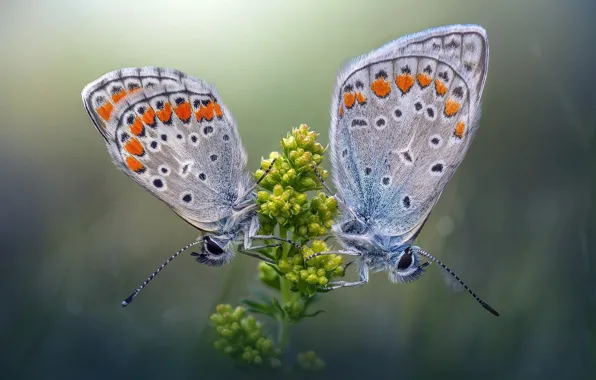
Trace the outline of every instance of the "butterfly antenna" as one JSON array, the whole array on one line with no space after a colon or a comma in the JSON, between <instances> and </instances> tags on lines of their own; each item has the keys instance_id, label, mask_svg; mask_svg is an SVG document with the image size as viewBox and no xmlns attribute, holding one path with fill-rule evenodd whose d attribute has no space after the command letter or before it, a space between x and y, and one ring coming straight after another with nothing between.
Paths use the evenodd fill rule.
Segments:
<instances>
[{"instance_id":1,"label":"butterfly antenna","mask_svg":"<svg viewBox=\"0 0 596 380\"><path fill-rule=\"evenodd\" d=\"M202 242L202 240L197 240L187 245L178 251L170 257L158 268L128 297L122 302L122 306L125 307L129 305L136 297L154 278L158 274L175 258L183 252L188 249Z\"/></svg>"},{"instance_id":2,"label":"butterfly antenna","mask_svg":"<svg viewBox=\"0 0 596 380\"><path fill-rule=\"evenodd\" d=\"M500 315L498 311L497 311L475 294L455 273L445 265L438 259L433 256L429 253L419 248L412 248L412 252L418 253L424 256L435 263L439 265L446 271L456 279L474 298L477 302L481 304L485 309L491 313L496 316Z\"/></svg>"},{"instance_id":3,"label":"butterfly antenna","mask_svg":"<svg viewBox=\"0 0 596 380\"><path fill-rule=\"evenodd\" d=\"M329 194L330 196L334 196L334 194L329 188L319 172L317 168L316 164L312 164L311 166L315 174L322 185Z\"/></svg>"},{"instance_id":4,"label":"butterfly antenna","mask_svg":"<svg viewBox=\"0 0 596 380\"><path fill-rule=\"evenodd\" d=\"M251 188L239 199L243 199L254 191L261 181L269 174L273 167L273 166L277 159L277 157L273 158L270 164L266 170L263 174Z\"/></svg>"},{"instance_id":5,"label":"butterfly antenna","mask_svg":"<svg viewBox=\"0 0 596 380\"><path fill-rule=\"evenodd\" d=\"M257 180L256 185L257 185L269 174L273 167L273 166L277 160L277 157L276 157L274 158L273 158L270 164L266 170L261 177Z\"/></svg>"}]
</instances>

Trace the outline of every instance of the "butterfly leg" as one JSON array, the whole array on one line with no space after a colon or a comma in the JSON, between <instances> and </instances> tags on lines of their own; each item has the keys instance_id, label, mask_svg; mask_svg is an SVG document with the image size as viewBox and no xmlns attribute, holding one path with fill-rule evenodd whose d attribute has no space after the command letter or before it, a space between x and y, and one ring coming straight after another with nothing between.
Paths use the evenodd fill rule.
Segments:
<instances>
[{"instance_id":1,"label":"butterfly leg","mask_svg":"<svg viewBox=\"0 0 596 380\"><path fill-rule=\"evenodd\" d=\"M297 243L289 239L287 239L279 237L272 235L256 235L251 237L252 240L274 240L281 241L292 244L293 245L300 250L303 248Z\"/></svg>"},{"instance_id":2,"label":"butterfly leg","mask_svg":"<svg viewBox=\"0 0 596 380\"><path fill-rule=\"evenodd\" d=\"M278 247L282 245L283 244L269 244L267 245L266 245L251 247L251 251L247 250L246 250L242 247L238 249L238 252L248 256L256 258L260 260L268 263L275 264L275 262L271 259L267 257L265 257L258 253L252 251L255 250L269 248Z\"/></svg>"},{"instance_id":3,"label":"butterfly leg","mask_svg":"<svg viewBox=\"0 0 596 380\"><path fill-rule=\"evenodd\" d=\"M369 282L369 273L367 265L361 265L359 272L360 280L352 282L346 281L333 281L328 283L325 289L329 290L333 290L346 287L354 287L361 286Z\"/></svg>"}]
</instances>

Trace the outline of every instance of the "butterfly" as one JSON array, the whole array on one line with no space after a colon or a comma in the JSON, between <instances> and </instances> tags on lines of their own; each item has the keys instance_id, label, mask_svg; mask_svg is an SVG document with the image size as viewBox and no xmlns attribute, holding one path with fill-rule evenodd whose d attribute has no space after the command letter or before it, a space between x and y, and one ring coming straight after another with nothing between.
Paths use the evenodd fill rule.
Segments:
<instances>
[{"instance_id":1,"label":"butterfly","mask_svg":"<svg viewBox=\"0 0 596 380\"><path fill-rule=\"evenodd\" d=\"M184 220L201 231L198 239L182 248L164 262L144 283L122 302L123 307L129 305L138 294L160 271L183 251L200 243L200 253L193 253L198 262L211 266L222 266L234 258L232 243L243 236L243 253L268 261L250 250L254 239L284 240L271 236L258 236L259 220L256 212L255 191L257 183L267 175L268 170L256 183L246 169L247 159L234 118L219 96L214 86L174 69L151 67L139 68L127 68L110 72L87 85L82 92L83 104L95 127L103 138L112 161L135 182L165 203ZM256 249L272 245L251 248Z\"/></svg>"},{"instance_id":2,"label":"butterfly","mask_svg":"<svg viewBox=\"0 0 596 380\"><path fill-rule=\"evenodd\" d=\"M500 314L476 295L444 264L414 243L448 182L462 161L479 126L481 110L480 100L487 76L489 51L486 31L478 25L454 25L432 29L402 37L356 59L340 72L333 95L331 110L330 145L333 180L342 206L342 215L332 229L343 250L314 254L310 258L324 254L338 253L357 257L359 282L337 281L328 285L330 289L363 285L369 281L369 272L387 271L390 282L399 283L413 281L422 275L426 266L433 262L455 277L482 306L495 315ZM420 255L430 260L421 264Z\"/></svg>"}]
</instances>

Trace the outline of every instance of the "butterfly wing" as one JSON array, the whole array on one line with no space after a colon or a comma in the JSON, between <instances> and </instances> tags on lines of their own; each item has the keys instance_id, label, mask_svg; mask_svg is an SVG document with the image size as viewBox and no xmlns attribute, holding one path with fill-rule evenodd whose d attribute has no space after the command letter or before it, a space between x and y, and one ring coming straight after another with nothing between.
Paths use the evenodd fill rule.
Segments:
<instances>
[{"instance_id":1,"label":"butterfly wing","mask_svg":"<svg viewBox=\"0 0 596 380\"><path fill-rule=\"evenodd\" d=\"M340 194L357 215L366 221L375 233L382 236L401 237L402 242L411 239L427 218L447 183L461 162L478 128L480 115L480 101L488 66L488 43L485 30L477 25L453 25L429 30L400 38L355 60L340 72L333 97L330 136L334 182Z\"/></svg>"},{"instance_id":2,"label":"butterfly wing","mask_svg":"<svg viewBox=\"0 0 596 380\"><path fill-rule=\"evenodd\" d=\"M190 223L203 230L216 230L219 221L231 215L234 202L247 191L251 180L245 170L247 159L234 119L213 86L176 70L152 67L124 69L110 72L86 86L82 93L83 103L95 126L105 140L108 151L114 163L138 184L171 207L178 214Z\"/></svg>"}]
</instances>

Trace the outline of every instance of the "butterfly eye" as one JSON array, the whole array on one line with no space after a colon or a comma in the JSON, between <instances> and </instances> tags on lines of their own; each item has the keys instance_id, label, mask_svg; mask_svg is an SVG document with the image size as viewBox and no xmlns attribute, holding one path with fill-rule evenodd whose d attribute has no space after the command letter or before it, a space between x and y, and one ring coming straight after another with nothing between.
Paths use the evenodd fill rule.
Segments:
<instances>
[{"instance_id":1,"label":"butterfly eye","mask_svg":"<svg viewBox=\"0 0 596 380\"><path fill-rule=\"evenodd\" d=\"M224 253L224 251L217 243L207 236L204 239L205 243L205 247L206 251L212 254L216 255L220 255Z\"/></svg>"},{"instance_id":2,"label":"butterfly eye","mask_svg":"<svg viewBox=\"0 0 596 380\"><path fill-rule=\"evenodd\" d=\"M403 270L408 269L411 265L413 261L412 255L410 251L409 250L405 252L404 252L400 258L398 264L398 269Z\"/></svg>"}]
</instances>

